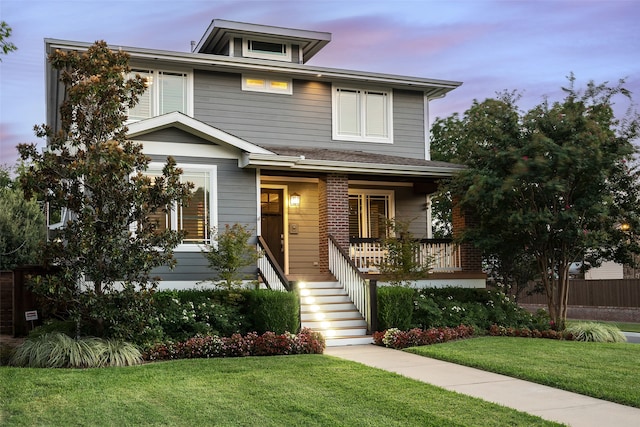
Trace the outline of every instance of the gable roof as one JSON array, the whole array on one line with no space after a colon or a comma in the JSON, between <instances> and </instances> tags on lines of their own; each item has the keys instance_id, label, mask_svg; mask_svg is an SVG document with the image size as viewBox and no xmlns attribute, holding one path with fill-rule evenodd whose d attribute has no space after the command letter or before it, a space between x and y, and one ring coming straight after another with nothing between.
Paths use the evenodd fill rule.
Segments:
<instances>
[{"instance_id":1,"label":"gable roof","mask_svg":"<svg viewBox=\"0 0 640 427\"><path fill-rule=\"evenodd\" d=\"M135 122L128 125L128 130L127 137L133 139L141 135L172 127L176 128L193 135L218 145L224 145L234 147L247 153L264 154L273 154L272 152L240 138L179 112L172 112L166 114Z\"/></svg>"},{"instance_id":2,"label":"gable roof","mask_svg":"<svg viewBox=\"0 0 640 427\"><path fill-rule=\"evenodd\" d=\"M331 34L326 32L320 32L238 22L219 19L214 19L209 26L199 42L192 51L196 53L201 53L216 54L220 53L233 36L252 37L258 37L263 38L266 36L273 40L280 40L301 45L303 52L303 62L307 62L331 40Z\"/></svg>"}]
</instances>

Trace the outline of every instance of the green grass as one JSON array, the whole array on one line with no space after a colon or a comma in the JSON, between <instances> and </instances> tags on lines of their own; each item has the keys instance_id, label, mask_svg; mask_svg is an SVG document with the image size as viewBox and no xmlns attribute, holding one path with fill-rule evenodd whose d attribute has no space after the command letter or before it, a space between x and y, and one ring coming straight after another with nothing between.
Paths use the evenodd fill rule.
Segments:
<instances>
[{"instance_id":1,"label":"green grass","mask_svg":"<svg viewBox=\"0 0 640 427\"><path fill-rule=\"evenodd\" d=\"M409 352L478 368L606 400L640 408L640 371L637 364L640 359L640 345L623 343L597 343L525 338L491 337L480 337L471 339L429 346L410 348Z\"/></svg>"},{"instance_id":2,"label":"green grass","mask_svg":"<svg viewBox=\"0 0 640 427\"><path fill-rule=\"evenodd\" d=\"M75 370L0 367L0 426L56 425L73 426L87 425L96 426L154 425L171 426L428 426L511 426L558 425L511 409L442 389L388 372L327 356L316 355L184 360L129 367Z\"/></svg>"}]
</instances>

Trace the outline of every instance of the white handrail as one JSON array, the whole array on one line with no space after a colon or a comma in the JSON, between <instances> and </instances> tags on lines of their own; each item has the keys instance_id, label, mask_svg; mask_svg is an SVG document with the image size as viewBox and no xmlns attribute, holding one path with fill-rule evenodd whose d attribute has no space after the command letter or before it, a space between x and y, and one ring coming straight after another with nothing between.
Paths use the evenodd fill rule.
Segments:
<instances>
[{"instance_id":1,"label":"white handrail","mask_svg":"<svg viewBox=\"0 0 640 427\"><path fill-rule=\"evenodd\" d=\"M346 291L355 306L366 321L368 325L372 325L371 304L371 298L368 281L362 277L358 269L353 266L342 252L330 238L328 242L329 248L329 269Z\"/></svg>"},{"instance_id":2,"label":"white handrail","mask_svg":"<svg viewBox=\"0 0 640 427\"><path fill-rule=\"evenodd\" d=\"M257 260L257 265L266 282L271 289L279 291L287 292L287 288L285 286L282 282L279 276L275 270L264 255Z\"/></svg>"}]
</instances>

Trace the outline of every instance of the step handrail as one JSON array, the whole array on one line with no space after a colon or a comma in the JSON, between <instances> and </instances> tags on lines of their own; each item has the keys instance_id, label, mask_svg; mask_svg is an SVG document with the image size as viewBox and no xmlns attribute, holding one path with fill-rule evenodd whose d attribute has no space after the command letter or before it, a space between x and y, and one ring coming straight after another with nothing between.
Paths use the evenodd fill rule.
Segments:
<instances>
[{"instance_id":1,"label":"step handrail","mask_svg":"<svg viewBox=\"0 0 640 427\"><path fill-rule=\"evenodd\" d=\"M258 273L269 290L270 289L289 292L293 291L293 287L276 261L274 255L270 250L262 236L257 236L259 250L261 251L262 255L258 260Z\"/></svg>"},{"instance_id":2,"label":"step handrail","mask_svg":"<svg viewBox=\"0 0 640 427\"><path fill-rule=\"evenodd\" d=\"M343 287L360 313L366 321L368 332L372 333L377 330L377 280L366 278L358 269L344 248L341 247L333 236L329 234L328 238L329 254L329 269Z\"/></svg>"}]
</instances>

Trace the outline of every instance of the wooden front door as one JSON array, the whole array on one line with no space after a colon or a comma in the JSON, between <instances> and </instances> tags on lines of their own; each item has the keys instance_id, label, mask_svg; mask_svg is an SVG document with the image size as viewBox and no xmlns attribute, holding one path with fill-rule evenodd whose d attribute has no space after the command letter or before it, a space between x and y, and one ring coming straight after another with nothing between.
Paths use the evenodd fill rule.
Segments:
<instances>
[{"instance_id":1,"label":"wooden front door","mask_svg":"<svg viewBox=\"0 0 640 427\"><path fill-rule=\"evenodd\" d=\"M284 258L285 254L284 239L284 223L283 208L284 204L283 195L284 193L282 189L261 188L261 234L271 252L274 256L276 261L284 272Z\"/></svg>"}]
</instances>

